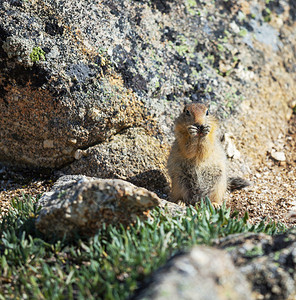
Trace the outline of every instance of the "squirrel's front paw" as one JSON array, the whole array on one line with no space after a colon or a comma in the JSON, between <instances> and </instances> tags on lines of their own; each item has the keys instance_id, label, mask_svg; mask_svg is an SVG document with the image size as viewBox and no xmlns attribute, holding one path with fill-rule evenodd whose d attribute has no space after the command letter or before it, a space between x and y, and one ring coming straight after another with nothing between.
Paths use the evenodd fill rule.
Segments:
<instances>
[{"instance_id":1,"label":"squirrel's front paw","mask_svg":"<svg viewBox=\"0 0 296 300\"><path fill-rule=\"evenodd\" d=\"M188 131L191 136L194 137L198 135L200 131L200 126L195 125L191 125L188 127Z\"/></svg>"},{"instance_id":2,"label":"squirrel's front paw","mask_svg":"<svg viewBox=\"0 0 296 300\"><path fill-rule=\"evenodd\" d=\"M203 125L202 127L201 125L200 132L202 136L205 136L209 133L211 129L210 125Z\"/></svg>"}]
</instances>

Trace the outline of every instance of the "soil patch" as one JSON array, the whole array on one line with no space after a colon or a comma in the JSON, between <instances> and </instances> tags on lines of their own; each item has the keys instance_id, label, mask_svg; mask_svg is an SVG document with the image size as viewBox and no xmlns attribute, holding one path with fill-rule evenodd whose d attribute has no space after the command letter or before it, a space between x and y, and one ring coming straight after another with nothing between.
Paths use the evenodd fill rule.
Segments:
<instances>
[{"instance_id":1,"label":"soil patch","mask_svg":"<svg viewBox=\"0 0 296 300\"><path fill-rule=\"evenodd\" d=\"M288 130L286 135L280 135L277 141L277 148L282 150L286 156L286 162L281 162L275 161L271 156L269 152L254 164L250 173L245 177L252 182L252 186L244 190L234 192L228 195L228 204L233 210L237 210L242 217L247 210L250 217L250 222L254 224L259 222L264 219L267 221L271 220L282 223L289 227L296 225L296 219L291 217L291 212L296 210L296 115L294 114L288 123Z\"/></svg>"}]
</instances>

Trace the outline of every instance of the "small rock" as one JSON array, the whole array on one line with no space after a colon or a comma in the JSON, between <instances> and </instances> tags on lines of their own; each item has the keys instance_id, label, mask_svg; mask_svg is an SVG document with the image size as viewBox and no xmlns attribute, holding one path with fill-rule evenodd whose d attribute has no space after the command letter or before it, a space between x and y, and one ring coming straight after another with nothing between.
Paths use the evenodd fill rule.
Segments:
<instances>
[{"instance_id":1,"label":"small rock","mask_svg":"<svg viewBox=\"0 0 296 300\"><path fill-rule=\"evenodd\" d=\"M44 140L43 145L44 148L53 148L54 146L54 141L52 140Z\"/></svg>"},{"instance_id":2,"label":"small rock","mask_svg":"<svg viewBox=\"0 0 296 300\"><path fill-rule=\"evenodd\" d=\"M85 150L77 149L74 154L74 158L77 160L81 159L82 157L86 155L86 151Z\"/></svg>"},{"instance_id":3,"label":"small rock","mask_svg":"<svg viewBox=\"0 0 296 300\"><path fill-rule=\"evenodd\" d=\"M271 152L271 157L277 161L286 161L285 153L284 152L280 152L273 150Z\"/></svg>"},{"instance_id":4,"label":"small rock","mask_svg":"<svg viewBox=\"0 0 296 300\"><path fill-rule=\"evenodd\" d=\"M238 33L240 32L240 29L238 25L234 22L234 21L230 23L230 27L233 31L233 32L237 34Z\"/></svg>"},{"instance_id":5,"label":"small rock","mask_svg":"<svg viewBox=\"0 0 296 300\"><path fill-rule=\"evenodd\" d=\"M127 182L116 179L114 180L94 178L82 176L64 176L57 181L52 190L44 195L39 202L42 207L41 211L36 223L37 228L46 235L57 235L58 237L71 236L76 232L82 235L93 235L104 223L109 224L117 224L121 223L126 224L133 222L137 216L145 218L150 209L158 205L160 200L155 194L143 188L139 188Z\"/></svg>"},{"instance_id":6,"label":"small rock","mask_svg":"<svg viewBox=\"0 0 296 300\"><path fill-rule=\"evenodd\" d=\"M286 119L288 122L291 118L293 114L293 110L292 109L288 109L286 113Z\"/></svg>"},{"instance_id":7,"label":"small rock","mask_svg":"<svg viewBox=\"0 0 296 300\"><path fill-rule=\"evenodd\" d=\"M296 106L296 99L292 99L294 100L291 100L288 104L291 109L294 109Z\"/></svg>"},{"instance_id":8,"label":"small rock","mask_svg":"<svg viewBox=\"0 0 296 300\"><path fill-rule=\"evenodd\" d=\"M241 156L240 152L238 151L230 134L226 133L224 137L225 150L227 157L234 159L239 159Z\"/></svg>"},{"instance_id":9,"label":"small rock","mask_svg":"<svg viewBox=\"0 0 296 300\"><path fill-rule=\"evenodd\" d=\"M72 138L74 139L69 139L68 142L73 145L77 144L77 139Z\"/></svg>"}]
</instances>

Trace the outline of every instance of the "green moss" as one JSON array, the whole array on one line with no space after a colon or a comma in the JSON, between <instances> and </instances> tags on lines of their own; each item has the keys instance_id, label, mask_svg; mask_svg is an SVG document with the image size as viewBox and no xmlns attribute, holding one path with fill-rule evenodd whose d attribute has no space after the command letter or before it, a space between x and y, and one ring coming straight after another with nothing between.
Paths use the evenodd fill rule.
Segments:
<instances>
[{"instance_id":1,"label":"green moss","mask_svg":"<svg viewBox=\"0 0 296 300\"><path fill-rule=\"evenodd\" d=\"M67 193L66 191L61 191L58 195L58 197L59 199L64 197Z\"/></svg>"},{"instance_id":2,"label":"green moss","mask_svg":"<svg viewBox=\"0 0 296 300\"><path fill-rule=\"evenodd\" d=\"M160 84L158 80L155 82L155 87L156 89L160 87Z\"/></svg>"},{"instance_id":3,"label":"green moss","mask_svg":"<svg viewBox=\"0 0 296 300\"><path fill-rule=\"evenodd\" d=\"M30 54L30 59L33 61L31 62L36 62L40 60L45 60L45 52L38 46L39 47L34 47L31 53Z\"/></svg>"},{"instance_id":4,"label":"green moss","mask_svg":"<svg viewBox=\"0 0 296 300\"><path fill-rule=\"evenodd\" d=\"M187 46L185 45L178 45L180 46L175 46L176 51L177 51L180 56L185 56L185 54L189 52L189 50Z\"/></svg>"},{"instance_id":5,"label":"green moss","mask_svg":"<svg viewBox=\"0 0 296 300\"><path fill-rule=\"evenodd\" d=\"M226 106L227 108L232 109L233 107L233 101L228 101L226 104Z\"/></svg>"},{"instance_id":6,"label":"green moss","mask_svg":"<svg viewBox=\"0 0 296 300\"><path fill-rule=\"evenodd\" d=\"M195 16L196 12L194 8L197 6L196 3L196 1L194 0L187 0L186 5L187 10L189 14L193 16L194 14Z\"/></svg>"},{"instance_id":7,"label":"green moss","mask_svg":"<svg viewBox=\"0 0 296 300\"><path fill-rule=\"evenodd\" d=\"M215 59L214 55L208 55L207 57L208 61L212 64L214 63Z\"/></svg>"},{"instance_id":8,"label":"green moss","mask_svg":"<svg viewBox=\"0 0 296 300\"><path fill-rule=\"evenodd\" d=\"M281 252L280 251L276 251L274 254L274 260L277 261L279 260Z\"/></svg>"},{"instance_id":9,"label":"green moss","mask_svg":"<svg viewBox=\"0 0 296 300\"><path fill-rule=\"evenodd\" d=\"M168 44L169 46L170 47L176 51L179 55L186 58L187 59L194 58L195 56L195 44L190 42L187 38L187 37L183 35L179 35L178 38L178 45L175 44L170 41Z\"/></svg>"},{"instance_id":10,"label":"green moss","mask_svg":"<svg viewBox=\"0 0 296 300\"><path fill-rule=\"evenodd\" d=\"M234 246L228 246L230 247L226 247L225 250L225 251L230 252L236 249L238 247Z\"/></svg>"},{"instance_id":11,"label":"green moss","mask_svg":"<svg viewBox=\"0 0 296 300\"><path fill-rule=\"evenodd\" d=\"M238 34L242 37L245 37L247 35L248 31L244 28L242 28Z\"/></svg>"},{"instance_id":12,"label":"green moss","mask_svg":"<svg viewBox=\"0 0 296 300\"><path fill-rule=\"evenodd\" d=\"M198 80L200 76L199 72L196 72L198 71L194 68L191 68L191 76L196 80Z\"/></svg>"},{"instance_id":13,"label":"green moss","mask_svg":"<svg viewBox=\"0 0 296 300\"><path fill-rule=\"evenodd\" d=\"M217 47L220 52L224 52L225 50L224 46L222 44L218 44Z\"/></svg>"},{"instance_id":14,"label":"green moss","mask_svg":"<svg viewBox=\"0 0 296 300\"><path fill-rule=\"evenodd\" d=\"M218 41L222 43L227 43L228 41L228 39L229 35L227 33L229 32L225 31L225 36L223 38L219 38Z\"/></svg>"},{"instance_id":15,"label":"green moss","mask_svg":"<svg viewBox=\"0 0 296 300\"><path fill-rule=\"evenodd\" d=\"M211 85L207 85L206 90L205 88L205 92L209 93L213 91L213 89Z\"/></svg>"},{"instance_id":16,"label":"green moss","mask_svg":"<svg viewBox=\"0 0 296 300\"><path fill-rule=\"evenodd\" d=\"M192 7L196 7L197 5L195 0L187 0L188 5L190 5Z\"/></svg>"},{"instance_id":17,"label":"green moss","mask_svg":"<svg viewBox=\"0 0 296 300\"><path fill-rule=\"evenodd\" d=\"M271 12L270 8L266 7L265 8L262 12L262 15L265 22L270 22L271 20ZM266 2L268 4L269 2L270 1Z\"/></svg>"},{"instance_id":18,"label":"green moss","mask_svg":"<svg viewBox=\"0 0 296 300\"><path fill-rule=\"evenodd\" d=\"M233 61L236 62L238 61L238 57L237 56L233 56Z\"/></svg>"},{"instance_id":19,"label":"green moss","mask_svg":"<svg viewBox=\"0 0 296 300\"><path fill-rule=\"evenodd\" d=\"M254 247L250 250L246 251L245 255L250 257L259 256L263 255L264 253L261 246L256 246Z\"/></svg>"}]
</instances>

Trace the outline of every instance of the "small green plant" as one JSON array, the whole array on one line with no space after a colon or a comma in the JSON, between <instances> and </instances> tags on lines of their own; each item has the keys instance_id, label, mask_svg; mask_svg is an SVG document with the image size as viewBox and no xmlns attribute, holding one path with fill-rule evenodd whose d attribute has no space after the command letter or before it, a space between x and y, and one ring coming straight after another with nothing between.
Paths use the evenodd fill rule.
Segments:
<instances>
[{"instance_id":1,"label":"small green plant","mask_svg":"<svg viewBox=\"0 0 296 300\"><path fill-rule=\"evenodd\" d=\"M172 216L164 209L156 208L151 213L151 218L145 221L138 220L128 228L121 226L106 226L99 230L95 236L86 240L77 239L71 243L64 241L48 241L35 227L35 219L39 213L38 200L24 195L22 199L12 200L10 212L5 216L0 225L0 270L1 286L0 299L127 299L146 277L165 263L167 259L181 250L186 250L197 244L204 244L211 245L215 239L235 233L250 232L263 232L269 234L274 234L285 230L282 225L273 223L266 224L262 222L258 225L249 225L248 220L248 213L242 218L237 218L237 213L232 213L224 205L219 209L215 209L208 198L201 202L199 207L188 207L186 213L178 216ZM260 251L254 248L250 255L260 255Z\"/></svg>"},{"instance_id":2,"label":"small green plant","mask_svg":"<svg viewBox=\"0 0 296 300\"><path fill-rule=\"evenodd\" d=\"M33 61L31 62L36 62L40 60L45 60L45 52L38 46L39 47L34 47L31 53L30 54L30 59Z\"/></svg>"}]
</instances>

